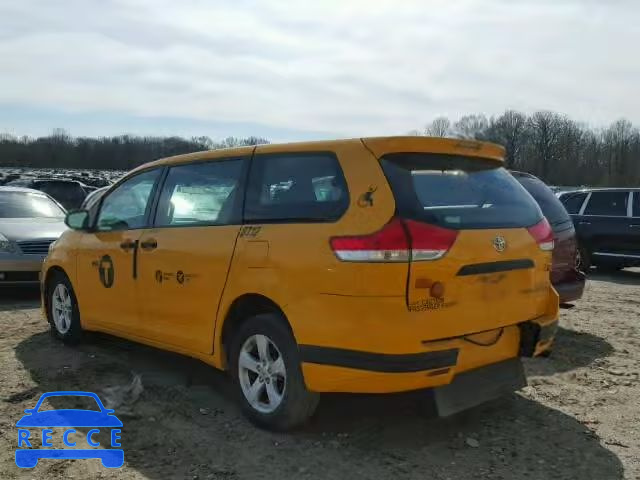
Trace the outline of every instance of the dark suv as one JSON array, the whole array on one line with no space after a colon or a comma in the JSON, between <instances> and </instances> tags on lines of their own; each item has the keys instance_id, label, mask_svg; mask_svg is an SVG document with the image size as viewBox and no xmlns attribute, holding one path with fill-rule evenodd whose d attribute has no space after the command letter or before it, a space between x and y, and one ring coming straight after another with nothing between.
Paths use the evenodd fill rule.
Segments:
<instances>
[{"instance_id":1,"label":"dark suv","mask_svg":"<svg viewBox=\"0 0 640 480\"><path fill-rule=\"evenodd\" d=\"M575 230L571 218L562 204L547 185L535 176L523 172L511 171L511 173L538 203L543 213L551 225L554 235L554 246L552 262L551 280L560 297L560 302L564 303L574 301L582 297L585 284L585 276L578 268L578 254Z\"/></svg>"},{"instance_id":2,"label":"dark suv","mask_svg":"<svg viewBox=\"0 0 640 480\"><path fill-rule=\"evenodd\" d=\"M567 192L563 192L558 196L572 218L575 225L578 240L581 266L586 272L592 265L607 270L616 270L627 267L640 266L640 189L624 188L601 188Z\"/></svg>"}]
</instances>

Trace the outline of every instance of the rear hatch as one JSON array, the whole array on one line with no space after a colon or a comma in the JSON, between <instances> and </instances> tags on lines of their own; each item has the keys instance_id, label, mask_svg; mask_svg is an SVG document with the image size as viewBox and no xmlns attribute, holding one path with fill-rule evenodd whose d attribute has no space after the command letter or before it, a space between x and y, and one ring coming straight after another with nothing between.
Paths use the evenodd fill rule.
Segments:
<instances>
[{"instance_id":1,"label":"rear hatch","mask_svg":"<svg viewBox=\"0 0 640 480\"><path fill-rule=\"evenodd\" d=\"M393 191L396 202L396 215L389 225L401 223L408 241L409 261L406 301L408 309L427 320L434 338L442 338L489 330L542 316L547 309L549 294L549 272L553 239L551 230L538 205L522 186L503 168L500 160L442 153L385 153L379 160Z\"/></svg>"}]
</instances>

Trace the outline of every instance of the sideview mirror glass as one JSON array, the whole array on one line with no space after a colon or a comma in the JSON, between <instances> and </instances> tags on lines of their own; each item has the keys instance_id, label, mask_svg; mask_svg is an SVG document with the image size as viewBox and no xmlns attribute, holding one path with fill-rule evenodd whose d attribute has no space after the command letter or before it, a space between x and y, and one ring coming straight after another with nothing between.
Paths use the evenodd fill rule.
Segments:
<instances>
[{"instance_id":1,"label":"sideview mirror glass","mask_svg":"<svg viewBox=\"0 0 640 480\"><path fill-rule=\"evenodd\" d=\"M72 230L87 230L89 225L89 212L85 210L75 210L67 213L65 220L65 224Z\"/></svg>"}]
</instances>

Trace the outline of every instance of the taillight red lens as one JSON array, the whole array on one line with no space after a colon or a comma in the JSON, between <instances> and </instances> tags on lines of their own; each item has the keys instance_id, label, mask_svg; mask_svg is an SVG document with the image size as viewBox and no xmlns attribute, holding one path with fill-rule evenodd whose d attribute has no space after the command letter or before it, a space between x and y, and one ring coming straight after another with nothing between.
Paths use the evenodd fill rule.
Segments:
<instances>
[{"instance_id":1,"label":"taillight red lens","mask_svg":"<svg viewBox=\"0 0 640 480\"><path fill-rule=\"evenodd\" d=\"M411 238L412 260L434 260L443 257L451 247L457 238L458 231L444 228L433 225L411 220L404 220Z\"/></svg>"},{"instance_id":2,"label":"taillight red lens","mask_svg":"<svg viewBox=\"0 0 640 480\"><path fill-rule=\"evenodd\" d=\"M339 237L335 237L330 240L331 247L339 259L345 261L380 262L406 262L410 259L415 261L424 260L434 260L443 257L453 244L457 236L457 231L447 229L411 220L404 220L394 217L387 225L377 232L367 235Z\"/></svg>"},{"instance_id":3,"label":"taillight red lens","mask_svg":"<svg viewBox=\"0 0 640 480\"><path fill-rule=\"evenodd\" d=\"M409 243L401 220L397 218L393 218L390 222L377 232L368 235L335 237L330 240L331 247L340 260L349 261L384 262L406 262L409 258Z\"/></svg>"},{"instance_id":4,"label":"taillight red lens","mask_svg":"<svg viewBox=\"0 0 640 480\"><path fill-rule=\"evenodd\" d=\"M531 235L535 240L541 250L548 251L553 250L554 246L554 242L553 231L546 218L542 218L544 219L534 226L528 228L528 230Z\"/></svg>"}]
</instances>

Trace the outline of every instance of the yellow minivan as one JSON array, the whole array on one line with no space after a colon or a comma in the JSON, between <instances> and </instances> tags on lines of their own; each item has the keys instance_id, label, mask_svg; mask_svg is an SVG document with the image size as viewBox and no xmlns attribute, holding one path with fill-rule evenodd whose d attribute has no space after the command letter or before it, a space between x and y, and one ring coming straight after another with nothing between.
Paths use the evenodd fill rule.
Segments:
<instances>
[{"instance_id":1,"label":"yellow minivan","mask_svg":"<svg viewBox=\"0 0 640 480\"><path fill-rule=\"evenodd\" d=\"M235 148L177 156L141 166L114 185L89 211L73 211L66 216L69 229L51 248L42 273L43 306L54 335L66 342L78 342L83 331L99 331L197 358L231 374L244 410L252 421L267 428L284 429L299 425L313 414L321 392L385 393L431 388L441 415L448 415L527 384L519 357L538 355L550 348L557 327L558 297L550 283L552 232L535 201L503 167L503 148L487 143L423 137L388 137Z\"/></svg>"}]
</instances>

